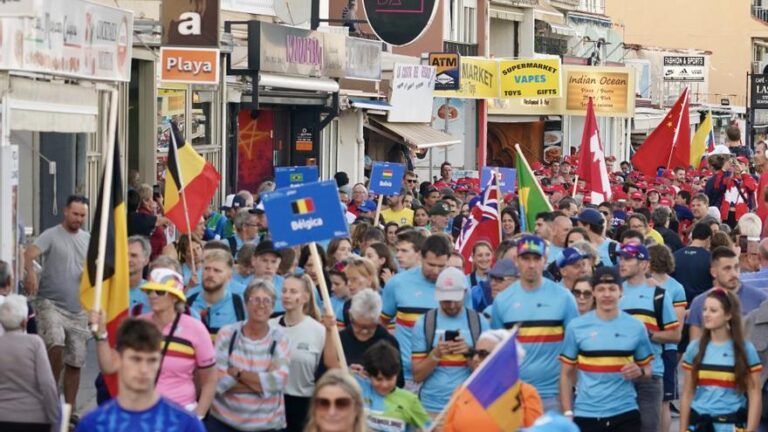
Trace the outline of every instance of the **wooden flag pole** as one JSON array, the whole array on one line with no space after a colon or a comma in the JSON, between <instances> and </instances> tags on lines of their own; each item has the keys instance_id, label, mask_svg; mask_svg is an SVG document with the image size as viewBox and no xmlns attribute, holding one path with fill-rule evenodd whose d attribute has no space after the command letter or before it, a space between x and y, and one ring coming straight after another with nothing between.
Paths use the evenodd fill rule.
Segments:
<instances>
[{"instance_id":1,"label":"wooden flag pole","mask_svg":"<svg viewBox=\"0 0 768 432\"><path fill-rule=\"evenodd\" d=\"M176 170L181 188L181 198L184 212L185 220L187 227L189 262L187 263L190 268L190 278L197 275L197 269L194 260L191 235L192 233L187 204L186 195L186 189L183 178L183 175L179 165L178 150L175 134L172 129L171 134L171 142L175 156Z\"/></svg>"},{"instance_id":2,"label":"wooden flag pole","mask_svg":"<svg viewBox=\"0 0 768 432\"><path fill-rule=\"evenodd\" d=\"M498 219L499 238L499 242L503 241L502 216L502 206L504 202L503 197L500 190L501 174L498 170L494 170L494 174L496 177L496 187L498 199L497 211Z\"/></svg>"},{"instance_id":3,"label":"wooden flag pole","mask_svg":"<svg viewBox=\"0 0 768 432\"><path fill-rule=\"evenodd\" d=\"M383 202L383 194L379 194L377 202L377 206L375 215L375 219L374 219L373 224L374 228L379 226L379 218L381 213L381 209Z\"/></svg>"},{"instance_id":4,"label":"wooden flag pole","mask_svg":"<svg viewBox=\"0 0 768 432\"><path fill-rule=\"evenodd\" d=\"M572 197L575 197L577 191L577 187L579 178L579 176L580 175L576 174L574 179L574 183L572 193Z\"/></svg>"},{"instance_id":5,"label":"wooden flag pole","mask_svg":"<svg viewBox=\"0 0 768 432\"><path fill-rule=\"evenodd\" d=\"M333 316L335 316L331 303L329 292L324 278L322 272L323 266L315 242L310 242L309 245L310 254L315 268L320 270L319 271L318 283L326 314ZM341 370L348 371L348 367L339 334L338 329L330 332L338 357Z\"/></svg>"},{"instance_id":6,"label":"wooden flag pole","mask_svg":"<svg viewBox=\"0 0 768 432\"><path fill-rule=\"evenodd\" d=\"M110 91L110 105L105 165L101 188L102 195L100 205L101 211L99 223L99 237L94 292L94 302L91 308L97 312L101 311L101 305L107 238L109 216L112 209L110 208L114 155L115 148L118 108L117 110L118 94L116 90ZM95 333L98 331L98 323L91 324L91 331Z\"/></svg>"}]
</instances>

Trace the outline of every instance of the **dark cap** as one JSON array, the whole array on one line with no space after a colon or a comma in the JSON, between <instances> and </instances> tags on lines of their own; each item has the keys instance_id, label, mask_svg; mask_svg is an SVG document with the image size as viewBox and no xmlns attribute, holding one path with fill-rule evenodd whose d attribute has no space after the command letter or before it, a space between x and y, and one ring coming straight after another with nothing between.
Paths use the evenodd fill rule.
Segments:
<instances>
[{"instance_id":1,"label":"dark cap","mask_svg":"<svg viewBox=\"0 0 768 432\"><path fill-rule=\"evenodd\" d=\"M279 250L275 249L274 244L271 240L264 240L259 243L256 247L254 252L254 256L259 256L265 254L272 254L278 257L282 257Z\"/></svg>"},{"instance_id":2,"label":"dark cap","mask_svg":"<svg viewBox=\"0 0 768 432\"><path fill-rule=\"evenodd\" d=\"M540 237L533 235L525 235L517 242L517 247L518 257L526 254L533 254L543 256L546 254L546 242Z\"/></svg>"},{"instance_id":3,"label":"dark cap","mask_svg":"<svg viewBox=\"0 0 768 432\"><path fill-rule=\"evenodd\" d=\"M438 201L431 207L429 213L431 217L433 215L446 216L450 214L450 210L448 206L445 202L441 201Z\"/></svg>"},{"instance_id":4,"label":"dark cap","mask_svg":"<svg viewBox=\"0 0 768 432\"><path fill-rule=\"evenodd\" d=\"M604 224L605 222L603 215L597 210L592 208L586 208L574 219L576 220L590 225L599 226Z\"/></svg>"},{"instance_id":5,"label":"dark cap","mask_svg":"<svg viewBox=\"0 0 768 432\"><path fill-rule=\"evenodd\" d=\"M507 259L502 259L496 262L492 268L488 273L490 277L502 278L511 277L519 277L519 270L517 266L512 259L505 258Z\"/></svg>"},{"instance_id":6,"label":"dark cap","mask_svg":"<svg viewBox=\"0 0 768 432\"><path fill-rule=\"evenodd\" d=\"M616 284L622 287L623 280L619 272L618 267L612 266L614 267L602 266L604 267L599 267L594 270L591 281L591 285L594 287L599 284L603 283Z\"/></svg>"},{"instance_id":7,"label":"dark cap","mask_svg":"<svg viewBox=\"0 0 768 432\"><path fill-rule=\"evenodd\" d=\"M374 201L370 200L367 200L362 203L357 207L360 212L375 212L377 207L377 205Z\"/></svg>"},{"instance_id":8,"label":"dark cap","mask_svg":"<svg viewBox=\"0 0 768 432\"><path fill-rule=\"evenodd\" d=\"M649 260L650 258L647 248L641 244L625 244L616 252L621 258L630 259L634 258L642 261Z\"/></svg>"},{"instance_id":9,"label":"dark cap","mask_svg":"<svg viewBox=\"0 0 768 432\"><path fill-rule=\"evenodd\" d=\"M573 247L568 248L564 249L561 255L557 260L557 264L558 268L562 268L569 265L575 264L584 259L589 257L589 255L583 254L577 249Z\"/></svg>"}]
</instances>

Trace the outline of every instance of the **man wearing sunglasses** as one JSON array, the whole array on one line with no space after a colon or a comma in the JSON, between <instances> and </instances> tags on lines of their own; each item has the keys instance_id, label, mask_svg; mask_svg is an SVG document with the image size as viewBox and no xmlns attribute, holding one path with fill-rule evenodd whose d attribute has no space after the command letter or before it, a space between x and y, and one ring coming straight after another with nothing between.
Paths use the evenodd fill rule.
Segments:
<instances>
[{"instance_id":1,"label":"man wearing sunglasses","mask_svg":"<svg viewBox=\"0 0 768 432\"><path fill-rule=\"evenodd\" d=\"M638 406L643 413L641 432L656 432L660 429L664 366L662 356L663 344L680 342L682 326L677 319L671 296L665 294L664 289L650 285L647 278L650 256L645 246L633 242L622 245L618 252L619 258L619 269L621 276L625 280L623 285L624 291L620 304L621 309L641 321L645 326L652 344L652 350L655 358L652 363L652 379L635 382Z\"/></svg>"},{"instance_id":2,"label":"man wearing sunglasses","mask_svg":"<svg viewBox=\"0 0 768 432\"><path fill-rule=\"evenodd\" d=\"M574 247L570 247L565 249L557 260L557 264L562 278L560 284L567 289L573 289L574 283L578 278L589 274L589 256L584 254Z\"/></svg>"}]
</instances>

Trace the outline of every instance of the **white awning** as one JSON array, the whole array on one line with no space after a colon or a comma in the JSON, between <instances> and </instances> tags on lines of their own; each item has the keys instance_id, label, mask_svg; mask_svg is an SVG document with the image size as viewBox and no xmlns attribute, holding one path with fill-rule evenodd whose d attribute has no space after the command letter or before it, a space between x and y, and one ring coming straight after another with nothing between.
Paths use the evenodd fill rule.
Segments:
<instances>
[{"instance_id":1,"label":"white awning","mask_svg":"<svg viewBox=\"0 0 768 432\"><path fill-rule=\"evenodd\" d=\"M512 8L507 6L491 3L489 10L490 18L494 18L511 21L515 21L522 22L524 18L523 12L518 9Z\"/></svg>"},{"instance_id":2,"label":"white awning","mask_svg":"<svg viewBox=\"0 0 768 432\"><path fill-rule=\"evenodd\" d=\"M549 23L552 32L555 34L568 37L576 35L576 33L574 29L567 25L564 25Z\"/></svg>"},{"instance_id":3,"label":"white awning","mask_svg":"<svg viewBox=\"0 0 768 432\"><path fill-rule=\"evenodd\" d=\"M362 109L374 110L383 111L390 111L392 107L387 101L378 99L354 98L348 98L351 106Z\"/></svg>"},{"instance_id":4,"label":"white awning","mask_svg":"<svg viewBox=\"0 0 768 432\"><path fill-rule=\"evenodd\" d=\"M261 72L259 75L259 87L266 87L290 90L312 91L330 93L335 93L339 91L339 84L334 80L326 78L313 78L295 77Z\"/></svg>"},{"instance_id":5,"label":"white awning","mask_svg":"<svg viewBox=\"0 0 768 432\"><path fill-rule=\"evenodd\" d=\"M433 128L429 125L425 123L392 123L370 116L371 123L366 126L370 129L378 132L382 132L387 136L396 135L403 142L418 149L426 149L436 147L444 147L461 143L460 141L451 135ZM379 127L385 129L383 131Z\"/></svg>"},{"instance_id":6,"label":"white awning","mask_svg":"<svg viewBox=\"0 0 768 432\"><path fill-rule=\"evenodd\" d=\"M534 7L534 18L538 20L544 21L551 24L565 24L565 18L563 14L559 11L553 7L545 3L541 3Z\"/></svg>"},{"instance_id":7,"label":"white awning","mask_svg":"<svg viewBox=\"0 0 768 432\"><path fill-rule=\"evenodd\" d=\"M97 131L98 123L98 91L93 88L76 85L54 83L22 77L5 75L9 82L8 96L7 100L10 111L10 121L11 129L39 132L82 133L92 133Z\"/></svg>"}]
</instances>

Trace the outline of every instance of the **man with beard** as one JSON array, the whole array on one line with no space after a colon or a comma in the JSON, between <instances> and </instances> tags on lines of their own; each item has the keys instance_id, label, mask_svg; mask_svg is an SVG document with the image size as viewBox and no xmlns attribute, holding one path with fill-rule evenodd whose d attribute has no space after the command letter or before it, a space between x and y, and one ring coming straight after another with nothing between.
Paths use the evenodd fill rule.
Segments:
<instances>
[{"instance_id":1,"label":"man with beard","mask_svg":"<svg viewBox=\"0 0 768 432\"><path fill-rule=\"evenodd\" d=\"M221 249L212 249L205 252L203 264L202 291L190 295L187 300L191 313L199 315L200 319L209 331L213 340L219 329L225 326L245 319L245 306L241 295L231 292L229 285L232 276L233 260L231 255Z\"/></svg>"}]
</instances>

